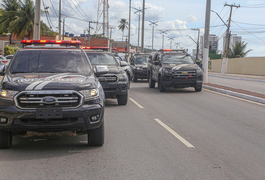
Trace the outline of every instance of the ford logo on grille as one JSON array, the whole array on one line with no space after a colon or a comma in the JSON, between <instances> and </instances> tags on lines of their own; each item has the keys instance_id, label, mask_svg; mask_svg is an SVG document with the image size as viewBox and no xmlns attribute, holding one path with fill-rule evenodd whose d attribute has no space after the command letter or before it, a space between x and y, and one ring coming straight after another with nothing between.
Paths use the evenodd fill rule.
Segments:
<instances>
[{"instance_id":1,"label":"ford logo on grille","mask_svg":"<svg viewBox=\"0 0 265 180\"><path fill-rule=\"evenodd\" d=\"M57 102L57 98L51 96L47 96L43 98L42 97L42 102L45 104L52 104L56 102Z\"/></svg>"}]
</instances>

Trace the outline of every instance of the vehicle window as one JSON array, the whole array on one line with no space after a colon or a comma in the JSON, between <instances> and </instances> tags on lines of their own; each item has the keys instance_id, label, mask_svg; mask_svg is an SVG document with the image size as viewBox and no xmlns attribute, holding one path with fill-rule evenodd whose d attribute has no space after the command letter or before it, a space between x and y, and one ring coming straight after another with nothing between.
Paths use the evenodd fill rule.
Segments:
<instances>
[{"instance_id":1,"label":"vehicle window","mask_svg":"<svg viewBox=\"0 0 265 180\"><path fill-rule=\"evenodd\" d=\"M140 56L136 57L136 64L147 64L148 58L148 56Z\"/></svg>"},{"instance_id":2,"label":"vehicle window","mask_svg":"<svg viewBox=\"0 0 265 180\"><path fill-rule=\"evenodd\" d=\"M188 55L184 55L170 54L166 54L168 55L163 55L163 63L168 64L194 64L194 62L192 58L190 58L192 57Z\"/></svg>"},{"instance_id":3,"label":"vehicle window","mask_svg":"<svg viewBox=\"0 0 265 180\"><path fill-rule=\"evenodd\" d=\"M70 73L68 72L75 73L88 74L92 71L85 55L85 54L80 51L63 51L59 50L53 51L38 51L34 50L36 51L26 51L18 52L16 56L13 60L10 69L12 74L13 73L32 73L30 72L39 73Z\"/></svg>"},{"instance_id":4,"label":"vehicle window","mask_svg":"<svg viewBox=\"0 0 265 180\"><path fill-rule=\"evenodd\" d=\"M99 53L87 53L87 55L92 65L118 65L118 64L116 60L113 56L109 54Z\"/></svg>"}]
</instances>

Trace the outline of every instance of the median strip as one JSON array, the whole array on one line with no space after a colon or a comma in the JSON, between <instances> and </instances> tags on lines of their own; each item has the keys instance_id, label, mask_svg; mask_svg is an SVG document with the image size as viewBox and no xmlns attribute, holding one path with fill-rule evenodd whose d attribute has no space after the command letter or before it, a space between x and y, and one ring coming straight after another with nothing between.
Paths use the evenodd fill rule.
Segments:
<instances>
[{"instance_id":1,"label":"median strip","mask_svg":"<svg viewBox=\"0 0 265 180\"><path fill-rule=\"evenodd\" d=\"M195 148L194 146L187 141L173 130L165 124L160 120L156 118L157 119L153 119L157 122L168 131L179 140L189 148Z\"/></svg>"},{"instance_id":2,"label":"median strip","mask_svg":"<svg viewBox=\"0 0 265 180\"><path fill-rule=\"evenodd\" d=\"M144 109L144 107L142 106L133 99L131 98L129 98L132 102L138 106L139 108Z\"/></svg>"}]
</instances>

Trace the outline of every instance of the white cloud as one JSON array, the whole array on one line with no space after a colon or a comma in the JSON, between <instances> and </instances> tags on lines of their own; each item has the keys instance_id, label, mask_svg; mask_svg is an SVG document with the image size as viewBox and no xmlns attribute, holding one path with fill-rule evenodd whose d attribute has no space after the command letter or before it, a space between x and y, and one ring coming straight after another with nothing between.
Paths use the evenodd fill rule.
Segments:
<instances>
[{"instance_id":1,"label":"white cloud","mask_svg":"<svg viewBox=\"0 0 265 180\"><path fill-rule=\"evenodd\" d=\"M197 21L197 17L192 14L186 17L187 22L196 22Z\"/></svg>"}]
</instances>

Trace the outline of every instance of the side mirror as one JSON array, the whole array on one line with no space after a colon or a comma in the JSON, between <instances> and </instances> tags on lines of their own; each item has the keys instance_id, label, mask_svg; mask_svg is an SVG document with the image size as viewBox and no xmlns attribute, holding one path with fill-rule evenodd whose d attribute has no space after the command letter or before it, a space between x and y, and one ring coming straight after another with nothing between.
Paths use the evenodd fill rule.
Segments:
<instances>
[{"instance_id":1,"label":"side mirror","mask_svg":"<svg viewBox=\"0 0 265 180\"><path fill-rule=\"evenodd\" d=\"M128 65L127 62L123 61L121 61L120 64L121 67L124 67Z\"/></svg>"},{"instance_id":2,"label":"side mirror","mask_svg":"<svg viewBox=\"0 0 265 180\"><path fill-rule=\"evenodd\" d=\"M106 66L95 66L95 71L94 69L95 73L105 73L109 71L108 67Z\"/></svg>"},{"instance_id":3,"label":"side mirror","mask_svg":"<svg viewBox=\"0 0 265 180\"><path fill-rule=\"evenodd\" d=\"M0 76L4 76L5 74L5 70L6 66L4 65L0 65Z\"/></svg>"},{"instance_id":4,"label":"side mirror","mask_svg":"<svg viewBox=\"0 0 265 180\"><path fill-rule=\"evenodd\" d=\"M202 67L202 65L200 61L196 61L196 63L201 69Z\"/></svg>"},{"instance_id":5,"label":"side mirror","mask_svg":"<svg viewBox=\"0 0 265 180\"><path fill-rule=\"evenodd\" d=\"M154 65L159 65L161 63L158 61L154 61Z\"/></svg>"}]
</instances>

